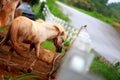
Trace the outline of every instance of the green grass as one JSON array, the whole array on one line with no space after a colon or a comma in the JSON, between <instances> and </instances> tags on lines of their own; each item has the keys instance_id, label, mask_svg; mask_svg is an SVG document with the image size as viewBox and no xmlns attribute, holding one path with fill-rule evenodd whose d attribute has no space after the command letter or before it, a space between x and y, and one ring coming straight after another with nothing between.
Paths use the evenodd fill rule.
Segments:
<instances>
[{"instance_id":1,"label":"green grass","mask_svg":"<svg viewBox=\"0 0 120 80\"><path fill-rule=\"evenodd\" d=\"M120 78L120 74L117 70L116 68L111 65L106 64L104 61L100 61L100 60L96 58L92 61L94 62L92 63L90 71L96 74L100 75L104 78L106 79L104 80L119 80Z\"/></svg>"},{"instance_id":2,"label":"green grass","mask_svg":"<svg viewBox=\"0 0 120 80\"><path fill-rule=\"evenodd\" d=\"M45 41L45 42L41 44L41 47L49 50L54 51L56 50L54 44L52 40L50 41ZM64 54L65 52L65 50L63 48L61 53Z\"/></svg>"},{"instance_id":3,"label":"green grass","mask_svg":"<svg viewBox=\"0 0 120 80\"><path fill-rule=\"evenodd\" d=\"M44 17L42 13L41 11L40 13L40 5L42 4L38 3L40 4L35 5L34 4L32 8L36 16L36 20L37 19L39 18L44 19Z\"/></svg>"},{"instance_id":4,"label":"green grass","mask_svg":"<svg viewBox=\"0 0 120 80\"><path fill-rule=\"evenodd\" d=\"M53 41L46 41L42 44L41 45L42 47L50 50L55 51L55 47L53 43Z\"/></svg>"},{"instance_id":5,"label":"green grass","mask_svg":"<svg viewBox=\"0 0 120 80\"><path fill-rule=\"evenodd\" d=\"M49 8L53 15L54 15L66 21L70 20L69 19L68 16L64 15L62 11L59 7L55 2L57 0L47 0L47 4Z\"/></svg>"},{"instance_id":6,"label":"green grass","mask_svg":"<svg viewBox=\"0 0 120 80\"><path fill-rule=\"evenodd\" d=\"M97 75L101 76L106 80L120 80L120 72L116 69L117 68L113 66L104 62L104 60L101 60L101 59L97 57L97 54L93 61L91 66L90 71L91 72L95 74L99 74Z\"/></svg>"}]
</instances>

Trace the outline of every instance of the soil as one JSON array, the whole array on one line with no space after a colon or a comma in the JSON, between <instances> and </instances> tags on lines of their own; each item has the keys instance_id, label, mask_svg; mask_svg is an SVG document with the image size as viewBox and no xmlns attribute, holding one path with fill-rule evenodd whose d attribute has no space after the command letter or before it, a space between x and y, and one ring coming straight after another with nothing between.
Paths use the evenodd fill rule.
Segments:
<instances>
[{"instance_id":1,"label":"soil","mask_svg":"<svg viewBox=\"0 0 120 80\"><path fill-rule=\"evenodd\" d=\"M116 22L114 22L115 26L117 26L117 30L120 34L120 23Z\"/></svg>"},{"instance_id":2,"label":"soil","mask_svg":"<svg viewBox=\"0 0 120 80\"><path fill-rule=\"evenodd\" d=\"M21 57L16 54L15 52L12 54L9 52L10 46L9 45L5 46L2 46L0 49L0 80L4 80L2 79L4 75L12 76L13 77L17 76L21 73L25 73L26 75L27 71L27 70L35 58L34 51L34 49L31 53L28 59L27 58L27 62L25 66L23 66L24 63L26 58ZM53 64L52 65L54 58L59 54L53 51L47 50L43 48L40 49L40 54L42 54L39 59L33 67L33 69L31 73L31 74L36 75L41 77L37 79L28 79L31 80L48 80L49 73L48 75L48 73L52 70ZM56 66L60 60L63 58L59 57L59 59L57 59L54 66ZM0 41L3 37L4 35L5 37L5 34L0 32ZM8 59L9 59L8 56L11 55L12 55L11 61L10 59L9 64L7 64ZM55 76L56 74L55 72L54 74L50 76L53 78L52 80L57 76ZM9 66L10 67L10 71L8 71L6 70L6 66ZM25 68L24 69L24 70L21 69Z\"/></svg>"}]
</instances>

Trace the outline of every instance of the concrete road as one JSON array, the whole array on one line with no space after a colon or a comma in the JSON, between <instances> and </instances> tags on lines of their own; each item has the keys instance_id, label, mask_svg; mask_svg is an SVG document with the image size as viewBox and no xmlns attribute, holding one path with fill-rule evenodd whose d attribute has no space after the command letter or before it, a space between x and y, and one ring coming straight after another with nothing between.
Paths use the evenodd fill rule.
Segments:
<instances>
[{"instance_id":1,"label":"concrete road","mask_svg":"<svg viewBox=\"0 0 120 80\"><path fill-rule=\"evenodd\" d=\"M76 27L82 27L80 26L85 25L89 26L87 28L89 34L92 41L92 45L95 50L102 56L108 60L109 62L113 64L119 61L120 61L120 37L119 35L114 28L111 28L113 27L99 20L88 15L78 11L63 4L59 2L57 2L57 3L66 15L68 15L71 20L71 25L74 25Z\"/></svg>"}]
</instances>

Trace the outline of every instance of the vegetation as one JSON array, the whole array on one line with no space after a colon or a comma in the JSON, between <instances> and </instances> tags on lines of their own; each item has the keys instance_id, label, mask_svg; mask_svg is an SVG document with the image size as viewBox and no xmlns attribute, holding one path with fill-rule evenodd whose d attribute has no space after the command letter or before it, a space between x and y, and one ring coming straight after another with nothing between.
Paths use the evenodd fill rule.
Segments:
<instances>
[{"instance_id":1,"label":"vegetation","mask_svg":"<svg viewBox=\"0 0 120 80\"><path fill-rule=\"evenodd\" d=\"M0 27L0 32L5 32L6 34L7 30L5 27L1 26Z\"/></svg>"},{"instance_id":2,"label":"vegetation","mask_svg":"<svg viewBox=\"0 0 120 80\"><path fill-rule=\"evenodd\" d=\"M116 19L117 17L119 23L120 21L120 2L118 3L112 3L107 6L110 6L108 7L112 9L111 10L112 14L114 14L113 18L115 16Z\"/></svg>"},{"instance_id":3,"label":"vegetation","mask_svg":"<svg viewBox=\"0 0 120 80\"><path fill-rule=\"evenodd\" d=\"M120 11L120 3L114 3L108 4L108 0L59 0L73 6L75 6L75 7L83 9L91 12L98 13L109 18L111 18L116 21L120 22L120 13L119 15Z\"/></svg>"},{"instance_id":4,"label":"vegetation","mask_svg":"<svg viewBox=\"0 0 120 80\"><path fill-rule=\"evenodd\" d=\"M120 78L120 72L118 72L116 68L113 66L105 63L104 61L100 60L98 60L100 59L96 57L93 61L93 63L92 63L90 71L95 74L101 75L104 79L105 77L105 80L119 80Z\"/></svg>"},{"instance_id":5,"label":"vegetation","mask_svg":"<svg viewBox=\"0 0 120 80\"><path fill-rule=\"evenodd\" d=\"M110 64L108 64L108 61L106 64L105 60L101 59L101 57L98 57L97 53L93 50L93 54L94 52L96 56L95 57L93 61L91 66L90 71L91 72L95 74L99 74L97 75L101 76L106 80L119 80L120 78L120 73L117 68L117 67L114 66Z\"/></svg>"},{"instance_id":6,"label":"vegetation","mask_svg":"<svg viewBox=\"0 0 120 80\"><path fill-rule=\"evenodd\" d=\"M42 47L50 50L55 51L55 47L53 43L53 41L46 41L42 44L41 45ZM49 45L49 46L48 47L48 45Z\"/></svg>"},{"instance_id":7,"label":"vegetation","mask_svg":"<svg viewBox=\"0 0 120 80\"><path fill-rule=\"evenodd\" d=\"M42 13L41 11L40 13L40 8L41 4L39 3L40 4L33 5L32 8L36 16L36 20L37 19L39 18L44 19L44 17Z\"/></svg>"},{"instance_id":8,"label":"vegetation","mask_svg":"<svg viewBox=\"0 0 120 80\"><path fill-rule=\"evenodd\" d=\"M4 75L2 76L3 80L20 80L33 79L37 79L41 77L30 74L21 74L15 77L10 76L6 75Z\"/></svg>"},{"instance_id":9,"label":"vegetation","mask_svg":"<svg viewBox=\"0 0 120 80\"><path fill-rule=\"evenodd\" d=\"M39 0L22 0L23 2L27 2L32 6L38 4L39 4Z\"/></svg>"},{"instance_id":10,"label":"vegetation","mask_svg":"<svg viewBox=\"0 0 120 80\"><path fill-rule=\"evenodd\" d=\"M47 0L47 4L49 8L53 15L54 15L66 21L70 20L69 19L66 15L63 14L61 10L55 2L57 0Z\"/></svg>"}]
</instances>

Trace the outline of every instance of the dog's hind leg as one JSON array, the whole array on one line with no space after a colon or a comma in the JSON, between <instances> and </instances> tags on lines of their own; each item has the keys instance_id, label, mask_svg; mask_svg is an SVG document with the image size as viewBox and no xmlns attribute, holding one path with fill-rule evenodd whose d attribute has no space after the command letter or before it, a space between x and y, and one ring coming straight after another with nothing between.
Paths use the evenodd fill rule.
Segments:
<instances>
[{"instance_id":1,"label":"dog's hind leg","mask_svg":"<svg viewBox=\"0 0 120 80\"><path fill-rule=\"evenodd\" d=\"M27 54L27 56L24 61L25 61L23 65L23 67L21 71L25 72L24 71L24 69L26 64L31 56L30 56L32 49L33 51L34 45L35 44L30 44L30 49Z\"/></svg>"},{"instance_id":2,"label":"dog's hind leg","mask_svg":"<svg viewBox=\"0 0 120 80\"><path fill-rule=\"evenodd\" d=\"M40 43L37 43L35 46L35 51L36 55L34 60L27 71L29 73L31 73L33 69L32 67L33 67L38 60L39 59L40 47Z\"/></svg>"}]
</instances>

